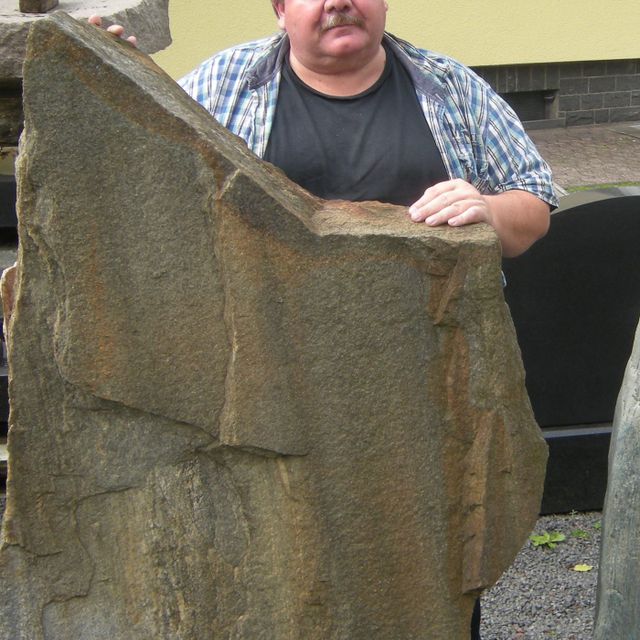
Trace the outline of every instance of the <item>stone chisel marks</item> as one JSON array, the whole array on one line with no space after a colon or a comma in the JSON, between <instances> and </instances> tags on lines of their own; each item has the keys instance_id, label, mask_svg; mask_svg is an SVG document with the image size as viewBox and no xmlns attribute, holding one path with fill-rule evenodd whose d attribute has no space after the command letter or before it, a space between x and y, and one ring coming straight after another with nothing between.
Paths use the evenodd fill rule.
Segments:
<instances>
[{"instance_id":1,"label":"stone chisel marks","mask_svg":"<svg viewBox=\"0 0 640 640\"><path fill-rule=\"evenodd\" d=\"M0 635L17 639L204 639L402 640L412 638L466 639L475 596L508 566L536 521L547 452L528 403L516 339L502 293L498 242L488 226L435 230L409 222L404 209L372 203L322 202L300 189L217 124L143 54L59 13L33 27L25 68L25 134L18 168L20 245L9 331L12 412L9 439L9 488L0 555Z\"/></svg>"}]
</instances>

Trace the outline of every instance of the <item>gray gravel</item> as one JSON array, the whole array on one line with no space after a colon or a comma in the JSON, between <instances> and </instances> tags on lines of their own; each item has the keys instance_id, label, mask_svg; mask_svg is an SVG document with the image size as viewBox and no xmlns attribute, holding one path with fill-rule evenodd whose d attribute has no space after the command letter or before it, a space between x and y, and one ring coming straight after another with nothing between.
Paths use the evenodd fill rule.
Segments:
<instances>
[{"instance_id":1,"label":"gray gravel","mask_svg":"<svg viewBox=\"0 0 640 640\"><path fill-rule=\"evenodd\" d=\"M567 538L553 549L534 547L530 541L526 543L511 567L494 587L482 596L481 640L539 640L550 638L557 640L587 640L592 637L595 606L599 553L601 512L556 516L546 516L538 520L534 533L557 532L564 534ZM589 565L594 569L586 572L576 572L573 567L580 564Z\"/></svg>"},{"instance_id":2,"label":"gray gravel","mask_svg":"<svg viewBox=\"0 0 640 640\"><path fill-rule=\"evenodd\" d=\"M481 640L587 640L592 637L597 578L601 513L595 512L558 516L547 516L539 519L534 533L559 532L566 536L566 541L559 543L555 549L535 548L530 541L526 543L511 567L494 587L482 596ZM593 569L587 572L575 572L572 567L579 564L591 565ZM0 495L0 519L4 509L4 497Z\"/></svg>"}]
</instances>

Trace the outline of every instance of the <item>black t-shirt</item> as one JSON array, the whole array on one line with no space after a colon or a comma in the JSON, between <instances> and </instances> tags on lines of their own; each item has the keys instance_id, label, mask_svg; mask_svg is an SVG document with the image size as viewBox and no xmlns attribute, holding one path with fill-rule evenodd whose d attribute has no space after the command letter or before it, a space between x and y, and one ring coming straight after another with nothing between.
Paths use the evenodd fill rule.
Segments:
<instances>
[{"instance_id":1,"label":"black t-shirt","mask_svg":"<svg viewBox=\"0 0 640 640\"><path fill-rule=\"evenodd\" d=\"M448 178L442 159L420 106L408 73L387 47L385 68L379 80L365 92L349 97L326 96L309 87L298 78L287 61L284 65L275 116L264 159L281 168L289 178L314 194L325 199L342 199L354 201L375 200L408 206L417 200L427 187Z\"/></svg>"}]
</instances>

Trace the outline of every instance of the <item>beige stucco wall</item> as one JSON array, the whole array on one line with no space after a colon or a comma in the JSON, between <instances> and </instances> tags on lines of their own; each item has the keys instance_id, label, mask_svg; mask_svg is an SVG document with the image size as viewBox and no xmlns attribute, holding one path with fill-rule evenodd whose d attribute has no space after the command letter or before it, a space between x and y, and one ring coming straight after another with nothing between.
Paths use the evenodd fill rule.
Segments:
<instances>
[{"instance_id":1,"label":"beige stucco wall","mask_svg":"<svg viewBox=\"0 0 640 640\"><path fill-rule=\"evenodd\" d=\"M388 29L420 46L447 53L470 65L483 65L635 58L640 58L640 2L636 0L543 0L525 2L521 0L459 0L447 3L431 0L389 0ZM174 42L169 49L156 55L156 59L174 78L182 75L214 52L231 45L275 32L276 26L269 0L170 0L171 23Z\"/></svg>"}]
</instances>

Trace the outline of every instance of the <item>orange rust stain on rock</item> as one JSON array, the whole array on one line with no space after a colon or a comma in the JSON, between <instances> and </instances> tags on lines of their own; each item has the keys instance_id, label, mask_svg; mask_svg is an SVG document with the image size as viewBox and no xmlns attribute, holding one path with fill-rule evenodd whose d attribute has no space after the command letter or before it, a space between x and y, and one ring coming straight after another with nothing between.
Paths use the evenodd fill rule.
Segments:
<instances>
[{"instance_id":1,"label":"orange rust stain on rock","mask_svg":"<svg viewBox=\"0 0 640 640\"><path fill-rule=\"evenodd\" d=\"M90 308L89 316L93 324L92 331L94 338L94 352L87 355L87 368L93 371L91 378L94 389L98 382L113 378L116 374L115 368L117 345L114 335L115 333L110 313L111 309L107 303L109 293L104 278L105 271L102 267L97 244L99 236L98 230L94 228L89 235L91 242L86 269L88 289L93 294L87 297Z\"/></svg>"}]
</instances>

